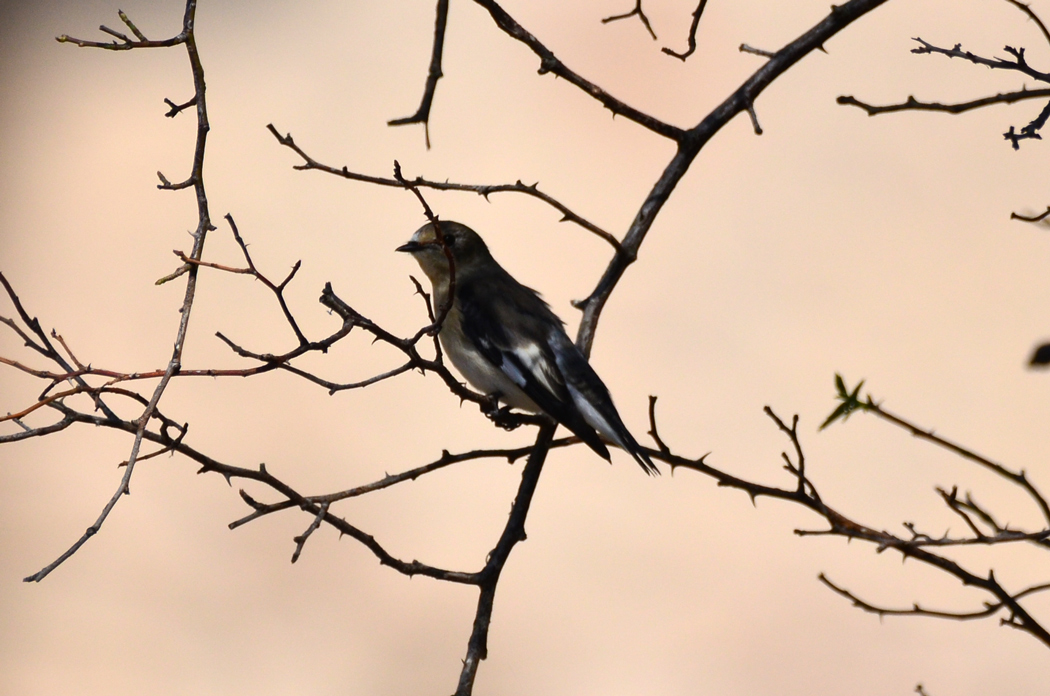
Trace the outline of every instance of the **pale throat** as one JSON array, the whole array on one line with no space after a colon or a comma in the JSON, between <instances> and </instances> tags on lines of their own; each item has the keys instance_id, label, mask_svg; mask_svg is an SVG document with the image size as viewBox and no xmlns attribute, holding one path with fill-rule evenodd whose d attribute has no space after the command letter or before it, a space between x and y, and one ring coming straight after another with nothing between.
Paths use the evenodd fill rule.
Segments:
<instances>
[{"instance_id":1,"label":"pale throat","mask_svg":"<svg viewBox=\"0 0 1050 696\"><path fill-rule=\"evenodd\" d=\"M422 269L430 281L433 289L433 309L435 314L439 313L441 308L447 300L449 292L449 283L450 277L447 260L443 256L440 260L424 257L418 259Z\"/></svg>"},{"instance_id":2,"label":"pale throat","mask_svg":"<svg viewBox=\"0 0 1050 696\"><path fill-rule=\"evenodd\" d=\"M432 284L434 304L433 309L435 313L439 313L449 297L449 275L446 271L439 274L433 274L426 272Z\"/></svg>"}]
</instances>

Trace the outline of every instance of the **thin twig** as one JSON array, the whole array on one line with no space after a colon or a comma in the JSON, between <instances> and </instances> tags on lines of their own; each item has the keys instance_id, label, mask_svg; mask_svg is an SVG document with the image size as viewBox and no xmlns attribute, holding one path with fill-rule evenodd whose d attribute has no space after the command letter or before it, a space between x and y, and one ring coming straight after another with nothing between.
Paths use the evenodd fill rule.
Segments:
<instances>
[{"instance_id":1,"label":"thin twig","mask_svg":"<svg viewBox=\"0 0 1050 696\"><path fill-rule=\"evenodd\" d=\"M430 65L423 95L420 105L415 114L411 116L388 121L388 126L397 126L418 123L424 124L425 141L426 149L430 150L429 123L429 118L438 81L443 76L442 67L442 57L449 6L449 0L438 0L437 5L434 38Z\"/></svg>"},{"instance_id":2,"label":"thin twig","mask_svg":"<svg viewBox=\"0 0 1050 696\"><path fill-rule=\"evenodd\" d=\"M188 279L171 359L148 404L135 422L135 436L123 476L116 490L96 520L75 543L54 561L36 573L26 578L26 582L39 582L75 553L99 530L118 501L130 491L130 485L139 451L149 423L171 378L180 369L196 287L197 270L195 266L188 271ZM197 130L192 171L188 181L192 181L198 205L198 225L191 257L200 261L207 232L212 229L202 174L206 139L209 128L204 93L204 72L197 50L193 31L196 6L196 0L187 0L181 33L174 38L163 42L129 41L117 47L91 42L83 42L63 36L58 41L73 41L79 46L92 46L102 48L137 48L185 44L189 56L197 101Z\"/></svg>"},{"instance_id":3,"label":"thin twig","mask_svg":"<svg viewBox=\"0 0 1050 696\"><path fill-rule=\"evenodd\" d=\"M1050 206L1048 206L1046 211L1034 216L1027 216L1014 212L1011 213L1011 219L1015 219L1027 222L1040 222L1050 216Z\"/></svg>"},{"instance_id":4,"label":"thin twig","mask_svg":"<svg viewBox=\"0 0 1050 696\"><path fill-rule=\"evenodd\" d=\"M763 49L759 49L743 43L739 47L738 51L768 58L774 57L775 53Z\"/></svg>"},{"instance_id":5,"label":"thin twig","mask_svg":"<svg viewBox=\"0 0 1050 696\"><path fill-rule=\"evenodd\" d=\"M839 96L836 100L837 104L855 106L864 110L869 116L904 111L933 111L957 114L999 103L1011 104L1019 101L1050 97L1050 88L1046 89L1030 90L1023 88L1014 92L1004 93L960 103L948 104L920 101L911 96L901 103L882 105L874 105L863 102L850 95Z\"/></svg>"},{"instance_id":6,"label":"thin twig","mask_svg":"<svg viewBox=\"0 0 1050 696\"><path fill-rule=\"evenodd\" d=\"M642 8L642 0L636 0L634 8L626 13L604 17L601 21L604 24L620 20L627 19L633 16L637 16L654 41L658 39L649 21Z\"/></svg>"},{"instance_id":7,"label":"thin twig","mask_svg":"<svg viewBox=\"0 0 1050 696\"><path fill-rule=\"evenodd\" d=\"M580 89L600 103L614 114L622 116L666 138L679 142L685 135L685 131L641 111L614 97L597 85L591 82L572 70L556 57L553 52L523 27L494 0L475 0L476 3L487 10L498 27L511 37L529 47L540 59L539 74L552 74L563 79Z\"/></svg>"},{"instance_id":8,"label":"thin twig","mask_svg":"<svg viewBox=\"0 0 1050 696\"><path fill-rule=\"evenodd\" d=\"M621 250L613 256L590 295L576 305L584 312L577 333L576 343L585 355L589 355L603 308L628 267L636 260L639 251L658 214L701 150L735 116L752 108L760 94L778 77L811 52L819 49L830 39L862 16L884 4L887 0L850 0L834 7L826 17L800 36L783 47L728 97L695 126L682 134L677 150L644 200L621 243ZM494 3L480 2L487 7Z\"/></svg>"},{"instance_id":9,"label":"thin twig","mask_svg":"<svg viewBox=\"0 0 1050 696\"><path fill-rule=\"evenodd\" d=\"M665 54L670 55L684 61L695 52L697 45L696 36L701 18L708 0L700 0L698 5L692 14L692 20L688 36L688 49L682 53L677 52L665 46L662 50Z\"/></svg>"},{"instance_id":10,"label":"thin twig","mask_svg":"<svg viewBox=\"0 0 1050 696\"><path fill-rule=\"evenodd\" d=\"M319 528L328 512L329 507L329 503L322 503L319 507L317 514L305 532L301 535L294 538L296 546L291 559L292 564L297 561L310 535Z\"/></svg>"},{"instance_id":11,"label":"thin twig","mask_svg":"<svg viewBox=\"0 0 1050 696\"><path fill-rule=\"evenodd\" d=\"M612 234L574 212L565 205L544 192L538 189L538 182L528 185L519 180L512 184L484 185L454 183L443 181L428 180L417 176L409 182L413 186L443 191L454 191L471 192L488 199L490 195L497 193L510 192L523 194L541 201L554 208L562 215L561 222L571 222L600 237L615 249L620 249L620 243ZM338 168L323 164L312 157L296 144L291 134L281 135L272 124L268 124L267 128L280 144L296 152L305 163L294 167L300 170L316 170L351 180L382 186L404 188L405 184L395 178L380 177L353 172L344 167Z\"/></svg>"},{"instance_id":12,"label":"thin twig","mask_svg":"<svg viewBox=\"0 0 1050 696\"><path fill-rule=\"evenodd\" d=\"M1029 494L1041 511L1045 521L1050 525L1050 504L1027 477L1025 470L1013 471L958 444L936 435L933 430L925 430L886 410L869 398L869 403L865 410L907 431L916 437L948 450L963 458L974 462L1019 486Z\"/></svg>"},{"instance_id":13,"label":"thin twig","mask_svg":"<svg viewBox=\"0 0 1050 696\"><path fill-rule=\"evenodd\" d=\"M649 409L648 409L650 428L648 434L652 437L660 452L667 454L672 452L662 439L658 431L655 410L657 400L657 396L649 395Z\"/></svg>"}]
</instances>

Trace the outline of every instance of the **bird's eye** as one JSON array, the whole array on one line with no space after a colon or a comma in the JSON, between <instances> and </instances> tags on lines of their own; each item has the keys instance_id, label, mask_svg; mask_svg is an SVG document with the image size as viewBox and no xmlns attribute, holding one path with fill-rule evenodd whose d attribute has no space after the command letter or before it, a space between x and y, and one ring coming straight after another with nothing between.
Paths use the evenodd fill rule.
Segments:
<instances>
[{"instance_id":1,"label":"bird's eye","mask_svg":"<svg viewBox=\"0 0 1050 696\"><path fill-rule=\"evenodd\" d=\"M449 233L444 233L444 239L447 246L451 247L455 246L456 242L456 238L453 234Z\"/></svg>"}]
</instances>

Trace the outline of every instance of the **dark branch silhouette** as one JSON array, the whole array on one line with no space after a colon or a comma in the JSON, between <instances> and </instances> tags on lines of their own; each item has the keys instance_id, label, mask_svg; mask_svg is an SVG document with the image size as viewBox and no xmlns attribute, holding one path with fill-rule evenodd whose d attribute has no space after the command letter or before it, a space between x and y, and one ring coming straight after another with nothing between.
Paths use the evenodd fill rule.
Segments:
<instances>
[{"instance_id":1,"label":"dark branch silhouette","mask_svg":"<svg viewBox=\"0 0 1050 696\"><path fill-rule=\"evenodd\" d=\"M629 18L636 15L654 41L658 39L652 27L649 20L641 6L641 0L636 0L634 8L626 13L605 17L600 21L604 24Z\"/></svg>"},{"instance_id":2,"label":"dark branch silhouette","mask_svg":"<svg viewBox=\"0 0 1050 696\"><path fill-rule=\"evenodd\" d=\"M420 123L424 124L424 130L426 147L430 150L429 120L438 81L443 76L442 69L442 56L445 39L445 29L447 24L449 5L449 0L438 0L436 11L435 33L432 48L432 54L423 96L419 107L414 115L388 121L388 125L396 126Z\"/></svg>"},{"instance_id":3,"label":"dark branch silhouette","mask_svg":"<svg viewBox=\"0 0 1050 696\"><path fill-rule=\"evenodd\" d=\"M696 36L702 16L708 0L700 0L697 7L692 14L692 20L687 39L688 47L686 51L680 53L666 47L661 50L665 53L684 61L695 52L697 45Z\"/></svg>"},{"instance_id":4,"label":"dark branch silhouette","mask_svg":"<svg viewBox=\"0 0 1050 696\"><path fill-rule=\"evenodd\" d=\"M879 106L868 103L849 95L840 96L836 102L843 105L855 106L864 110L869 116L904 111L934 111L957 114L1000 103L1011 104L1019 101L1050 96L1050 89L1029 90L1022 85L1021 89L953 104L919 100L910 95L904 102ZM939 55L959 59L991 69L1017 72L1043 83L1050 84L1050 73L1038 70L1028 63L1025 49L1006 45L1003 50L1013 58L987 58L962 49L962 45L957 43L951 48L940 47L916 36L915 40L919 45L911 51L916 54ZM1021 140L1041 139L1040 131L1050 116L1050 101L1040 114L1019 130L1013 125L1003 134L1015 150L1019 149ZM1050 43L1050 32L1035 12L1027 5L1017 0L1006 0L1010 4L1019 9L1038 26L1044 38Z\"/></svg>"}]
</instances>

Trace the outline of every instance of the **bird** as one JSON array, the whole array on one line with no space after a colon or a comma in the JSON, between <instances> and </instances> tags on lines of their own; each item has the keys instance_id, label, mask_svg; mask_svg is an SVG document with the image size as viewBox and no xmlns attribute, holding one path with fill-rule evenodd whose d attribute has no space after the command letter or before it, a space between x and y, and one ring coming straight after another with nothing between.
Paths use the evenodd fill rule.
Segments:
<instances>
[{"instance_id":1,"label":"bird","mask_svg":"<svg viewBox=\"0 0 1050 696\"><path fill-rule=\"evenodd\" d=\"M547 415L570 430L602 458L612 461L602 437L628 452L648 475L659 474L656 466L627 429L613 403L609 390L565 331L564 324L537 292L519 283L493 257L484 241L474 230L461 223L437 219L422 226L398 250L414 257L432 284L434 305L437 311L446 306L451 285L453 297L438 333L443 349L455 367L473 387L511 407Z\"/></svg>"}]
</instances>

